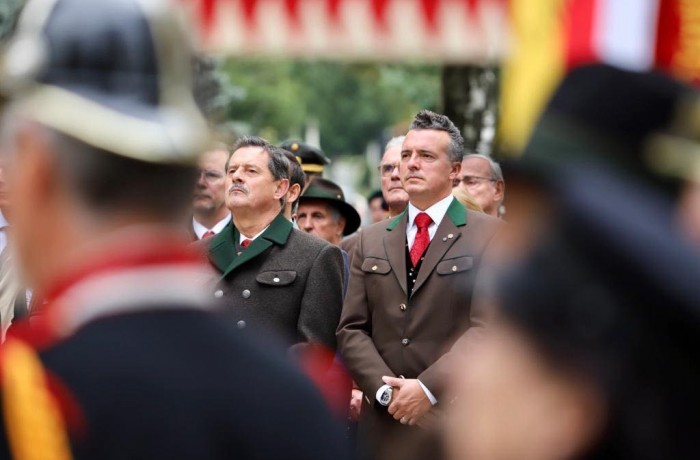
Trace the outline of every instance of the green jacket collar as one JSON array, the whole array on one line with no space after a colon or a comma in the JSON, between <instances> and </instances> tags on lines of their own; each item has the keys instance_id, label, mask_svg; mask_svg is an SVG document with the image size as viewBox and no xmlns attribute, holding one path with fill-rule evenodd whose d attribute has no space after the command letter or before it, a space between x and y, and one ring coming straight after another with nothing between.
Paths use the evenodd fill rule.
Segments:
<instances>
[{"instance_id":1,"label":"green jacket collar","mask_svg":"<svg viewBox=\"0 0 700 460\"><path fill-rule=\"evenodd\" d=\"M283 214L279 214L271 223L269 227L264 231L262 235L254 240L247 249L238 255L235 250L237 241L239 241L240 235L238 230L232 222L227 225L219 234L211 238L208 251L210 261L221 273L221 278L225 277L239 266L259 255L274 244L280 245L284 245L287 241L293 227L291 222L286 219Z\"/></svg>"},{"instance_id":2,"label":"green jacket collar","mask_svg":"<svg viewBox=\"0 0 700 460\"><path fill-rule=\"evenodd\" d=\"M453 199L448 208L446 214L455 226L460 227L466 225L467 221L467 212L465 207L461 205L457 199L453 198ZM404 211L393 219L391 221L387 227L389 231L393 230L408 213L408 206Z\"/></svg>"}]
</instances>

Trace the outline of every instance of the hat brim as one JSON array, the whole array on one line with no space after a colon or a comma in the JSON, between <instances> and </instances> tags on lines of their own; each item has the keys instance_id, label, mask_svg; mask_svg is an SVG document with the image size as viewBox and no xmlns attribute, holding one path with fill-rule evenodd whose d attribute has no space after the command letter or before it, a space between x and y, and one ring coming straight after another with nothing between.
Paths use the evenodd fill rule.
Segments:
<instances>
[{"instance_id":1,"label":"hat brim","mask_svg":"<svg viewBox=\"0 0 700 460\"><path fill-rule=\"evenodd\" d=\"M204 120L193 111L187 114L174 111L168 113L167 108L155 108L121 96L91 93L82 88L66 88L50 85L39 85L28 95L18 100L16 108L21 115L91 145L132 159L153 163L172 163L195 164L198 154L206 144L208 131Z\"/></svg>"},{"instance_id":2,"label":"hat brim","mask_svg":"<svg viewBox=\"0 0 700 460\"><path fill-rule=\"evenodd\" d=\"M359 214L353 206L344 201L330 198L309 196L302 196L299 200L300 204L306 201L324 201L328 203L339 211L341 215L345 218L346 224L343 232L343 236L347 236L357 231L361 224L361 218Z\"/></svg>"}]
</instances>

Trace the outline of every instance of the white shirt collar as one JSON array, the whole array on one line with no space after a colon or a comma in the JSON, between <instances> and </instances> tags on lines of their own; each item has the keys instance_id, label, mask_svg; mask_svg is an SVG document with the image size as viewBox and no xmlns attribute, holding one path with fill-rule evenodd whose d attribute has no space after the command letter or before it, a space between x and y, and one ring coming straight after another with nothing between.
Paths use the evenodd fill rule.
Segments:
<instances>
[{"instance_id":1,"label":"white shirt collar","mask_svg":"<svg viewBox=\"0 0 700 460\"><path fill-rule=\"evenodd\" d=\"M415 217L421 212L426 212L431 218L433 222L429 225L428 230L430 241L435 236L437 229L444 217L454 197L450 194L424 211L420 210L413 205L409 203L408 210L408 220L406 230L406 235L408 247L412 249L418 230L414 223Z\"/></svg>"},{"instance_id":2,"label":"white shirt collar","mask_svg":"<svg viewBox=\"0 0 700 460\"><path fill-rule=\"evenodd\" d=\"M2 213L2 211L0 211L0 228L2 228L8 226L8 223L4 217Z\"/></svg>"},{"instance_id":3,"label":"white shirt collar","mask_svg":"<svg viewBox=\"0 0 700 460\"><path fill-rule=\"evenodd\" d=\"M245 236L241 233L239 231L239 244L242 244L243 241L247 239L249 239L252 241L256 239L257 238L269 228L269 225L262 230L262 231L255 235L251 238L249 238Z\"/></svg>"},{"instance_id":4,"label":"white shirt collar","mask_svg":"<svg viewBox=\"0 0 700 460\"><path fill-rule=\"evenodd\" d=\"M231 215L230 213L217 223L210 229L206 227L200 223L193 217L192 223L194 231L198 239L201 239L206 232L211 231L216 234L220 233L223 229L231 220Z\"/></svg>"},{"instance_id":5,"label":"white shirt collar","mask_svg":"<svg viewBox=\"0 0 700 460\"><path fill-rule=\"evenodd\" d=\"M454 197L451 194L434 204L424 211L418 209L413 204L409 202L408 209L408 228L413 227L415 218L420 212L425 212L430 216L435 226L439 226L447 211Z\"/></svg>"}]
</instances>

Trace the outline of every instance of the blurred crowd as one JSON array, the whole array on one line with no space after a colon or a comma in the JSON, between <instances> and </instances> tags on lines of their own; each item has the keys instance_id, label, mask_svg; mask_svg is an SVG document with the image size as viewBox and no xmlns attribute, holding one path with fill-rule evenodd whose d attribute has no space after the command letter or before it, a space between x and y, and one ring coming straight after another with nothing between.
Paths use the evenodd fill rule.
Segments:
<instances>
[{"instance_id":1,"label":"blurred crowd","mask_svg":"<svg viewBox=\"0 0 700 460\"><path fill-rule=\"evenodd\" d=\"M191 51L178 18L165 3L122 0L59 0L52 2L30 1L0 65L3 101L0 129L0 406L0 459L267 459L456 460L693 459L700 458L700 365L700 210L700 92L660 72L632 72L597 63L574 69L564 78L540 118L525 151L501 161L465 150L461 131L447 116L425 109L416 114L405 134L388 141L378 167L382 188L366 197L372 220L366 225L339 185L323 176L330 159L319 148L295 139L276 145L260 137L242 136L232 144L212 139L191 94Z\"/></svg>"}]
</instances>

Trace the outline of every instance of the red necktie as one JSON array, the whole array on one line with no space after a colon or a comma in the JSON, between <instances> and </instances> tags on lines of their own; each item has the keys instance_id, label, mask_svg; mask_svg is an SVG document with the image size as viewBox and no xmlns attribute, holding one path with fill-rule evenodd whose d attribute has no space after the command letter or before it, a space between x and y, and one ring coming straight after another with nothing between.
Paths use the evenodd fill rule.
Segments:
<instances>
[{"instance_id":1,"label":"red necktie","mask_svg":"<svg viewBox=\"0 0 700 460\"><path fill-rule=\"evenodd\" d=\"M251 244L252 240L250 239L244 239L240 244L240 246L244 249L248 247Z\"/></svg>"},{"instance_id":2,"label":"red necktie","mask_svg":"<svg viewBox=\"0 0 700 460\"><path fill-rule=\"evenodd\" d=\"M213 231L209 230L203 234L201 239L205 239L213 236L216 234Z\"/></svg>"},{"instance_id":3,"label":"red necktie","mask_svg":"<svg viewBox=\"0 0 700 460\"><path fill-rule=\"evenodd\" d=\"M417 265L422 255L430 243L428 228L432 221L429 215L421 211L415 218L415 223L418 228L417 234L416 234L413 245L410 251L410 257L414 267Z\"/></svg>"}]
</instances>

